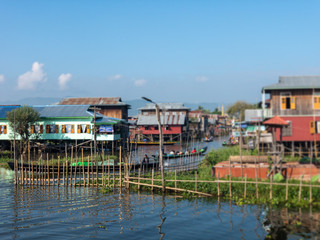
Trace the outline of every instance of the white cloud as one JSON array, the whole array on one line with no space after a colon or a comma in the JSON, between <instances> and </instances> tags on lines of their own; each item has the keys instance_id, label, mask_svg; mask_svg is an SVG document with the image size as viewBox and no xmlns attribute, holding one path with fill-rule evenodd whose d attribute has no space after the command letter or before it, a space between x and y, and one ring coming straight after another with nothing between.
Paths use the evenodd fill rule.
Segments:
<instances>
[{"instance_id":1,"label":"white cloud","mask_svg":"<svg viewBox=\"0 0 320 240\"><path fill-rule=\"evenodd\" d=\"M204 76L198 76L194 79L198 82L204 82L208 81L208 77Z\"/></svg>"},{"instance_id":2,"label":"white cloud","mask_svg":"<svg viewBox=\"0 0 320 240\"><path fill-rule=\"evenodd\" d=\"M140 86L138 87L143 86L148 82L144 79L137 79L139 80L135 80L134 85L136 86Z\"/></svg>"},{"instance_id":3,"label":"white cloud","mask_svg":"<svg viewBox=\"0 0 320 240\"><path fill-rule=\"evenodd\" d=\"M35 89L37 84L46 81L46 74L43 70L43 66L45 65L37 62L32 63L32 67L31 71L29 71L23 74L18 77L18 89L23 89L30 90Z\"/></svg>"},{"instance_id":4,"label":"white cloud","mask_svg":"<svg viewBox=\"0 0 320 240\"><path fill-rule=\"evenodd\" d=\"M71 80L72 74L69 73L65 74L64 73L62 74L58 77L59 86L61 90L65 90L67 87L67 83Z\"/></svg>"},{"instance_id":5,"label":"white cloud","mask_svg":"<svg viewBox=\"0 0 320 240\"><path fill-rule=\"evenodd\" d=\"M111 76L107 79L112 80L118 80L124 77L122 76L124 75L119 74L115 74L117 75Z\"/></svg>"},{"instance_id":6,"label":"white cloud","mask_svg":"<svg viewBox=\"0 0 320 240\"><path fill-rule=\"evenodd\" d=\"M0 83L2 83L6 80L5 79L4 75L0 74Z\"/></svg>"}]
</instances>

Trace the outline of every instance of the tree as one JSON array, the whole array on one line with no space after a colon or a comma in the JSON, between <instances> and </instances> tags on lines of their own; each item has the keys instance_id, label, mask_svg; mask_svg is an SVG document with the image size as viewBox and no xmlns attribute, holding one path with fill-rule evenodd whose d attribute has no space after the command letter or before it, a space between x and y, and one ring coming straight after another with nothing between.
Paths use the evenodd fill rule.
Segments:
<instances>
[{"instance_id":1,"label":"tree","mask_svg":"<svg viewBox=\"0 0 320 240\"><path fill-rule=\"evenodd\" d=\"M241 116L241 121L244 120L244 111L247 109L253 109L255 108L254 105L248 103L244 101L238 101L228 107L227 112L230 117L233 117L240 118L240 114Z\"/></svg>"},{"instance_id":2,"label":"tree","mask_svg":"<svg viewBox=\"0 0 320 240\"><path fill-rule=\"evenodd\" d=\"M214 108L216 109L211 113L214 114L221 115L221 110L220 112L218 108Z\"/></svg>"},{"instance_id":3,"label":"tree","mask_svg":"<svg viewBox=\"0 0 320 240\"><path fill-rule=\"evenodd\" d=\"M30 126L40 119L40 115L38 111L37 112L34 108L27 106L22 106L24 107L17 108L7 113L7 117L9 122L10 127L20 136L21 142L25 150L31 134L30 131Z\"/></svg>"},{"instance_id":4,"label":"tree","mask_svg":"<svg viewBox=\"0 0 320 240\"><path fill-rule=\"evenodd\" d=\"M204 109L204 107L200 105L199 105L197 110L199 110L206 114L210 114L210 110L206 109Z\"/></svg>"}]
</instances>

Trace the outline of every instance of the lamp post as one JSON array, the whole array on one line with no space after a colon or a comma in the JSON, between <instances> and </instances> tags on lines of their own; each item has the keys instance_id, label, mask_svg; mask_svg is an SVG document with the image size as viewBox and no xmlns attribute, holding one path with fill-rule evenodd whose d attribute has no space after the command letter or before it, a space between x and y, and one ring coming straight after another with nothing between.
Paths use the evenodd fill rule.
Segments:
<instances>
[{"instance_id":1,"label":"lamp post","mask_svg":"<svg viewBox=\"0 0 320 240\"><path fill-rule=\"evenodd\" d=\"M151 99L144 97L141 98L151 103L155 104L156 114L158 123L159 133L159 162L161 171L162 183L162 187L163 193L165 190L165 184L164 175L163 152L162 153L163 143L162 130L161 125L160 112L159 105L151 100Z\"/></svg>"}]
</instances>

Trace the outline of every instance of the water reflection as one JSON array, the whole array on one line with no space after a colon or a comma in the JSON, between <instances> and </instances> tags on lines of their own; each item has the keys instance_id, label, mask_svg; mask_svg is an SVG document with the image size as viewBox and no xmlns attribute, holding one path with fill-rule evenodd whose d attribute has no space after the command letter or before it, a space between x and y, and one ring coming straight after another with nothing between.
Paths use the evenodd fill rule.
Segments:
<instances>
[{"instance_id":1,"label":"water reflection","mask_svg":"<svg viewBox=\"0 0 320 240\"><path fill-rule=\"evenodd\" d=\"M230 202L223 202L208 198L202 198L186 200L177 195L172 196L129 192L125 190L120 191L116 190L108 194L101 194L97 188L70 187L68 188L53 186L42 187L38 186L14 186L13 180L0 180L0 231L1 239L32 239L36 238L43 239L69 238L92 239L118 238L127 239L192 239L206 239L210 238L225 239L263 239L269 234L272 239L283 239L316 238L319 234L319 212L313 211L313 209L293 211L286 209L274 209L270 207L251 205L237 206Z\"/></svg>"}]
</instances>

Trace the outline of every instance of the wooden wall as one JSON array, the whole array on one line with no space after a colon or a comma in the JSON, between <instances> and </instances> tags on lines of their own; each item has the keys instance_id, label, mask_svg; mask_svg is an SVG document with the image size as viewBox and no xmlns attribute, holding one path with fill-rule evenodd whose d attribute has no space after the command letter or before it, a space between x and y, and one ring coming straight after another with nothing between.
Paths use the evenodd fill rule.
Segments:
<instances>
[{"instance_id":1,"label":"wooden wall","mask_svg":"<svg viewBox=\"0 0 320 240\"><path fill-rule=\"evenodd\" d=\"M307 89L305 90L279 90L271 91L270 95L271 99L271 105L272 113L275 117L275 115L282 116L288 116L307 115L320 114L320 110L315 110L314 112L313 105L313 90L311 89ZM296 109L286 109L282 110L281 107L281 92L291 92L291 96L296 98Z\"/></svg>"}]
</instances>

